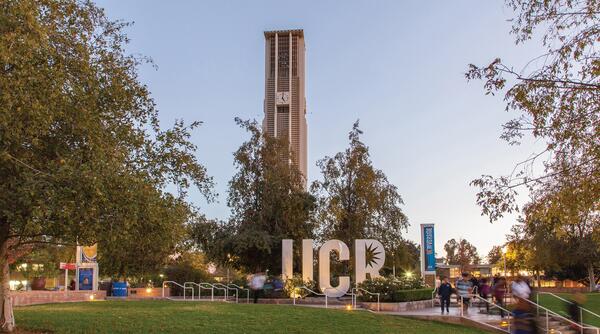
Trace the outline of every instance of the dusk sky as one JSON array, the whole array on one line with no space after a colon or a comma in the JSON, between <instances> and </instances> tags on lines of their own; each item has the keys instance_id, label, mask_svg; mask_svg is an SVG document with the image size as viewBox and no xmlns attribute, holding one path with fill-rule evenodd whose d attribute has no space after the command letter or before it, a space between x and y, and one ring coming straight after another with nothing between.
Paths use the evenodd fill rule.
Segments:
<instances>
[{"instance_id":1,"label":"dusk sky","mask_svg":"<svg viewBox=\"0 0 600 334\"><path fill-rule=\"evenodd\" d=\"M234 116L262 121L264 88L264 30L304 29L307 52L307 102L309 181L321 178L315 161L345 149L348 145L347 135L355 119L360 119L364 142L369 146L374 166L384 171L391 182L397 186L405 202L403 209L409 218L408 239L419 242L419 223L436 224L436 251L443 256L443 244L450 238L465 238L477 246L480 255L485 256L492 246L503 243L516 217L512 216L491 225L475 203L476 190L468 184L481 174L504 175L533 151L532 144L511 147L499 138L502 123L517 115L505 112L502 95L485 96L481 82L466 82L464 75L469 63L485 65L498 56L519 69L540 52L533 43L517 46L509 32L512 13L501 1L281 1L140 1L104 0L98 2L110 18L136 22L126 30L131 40L129 52L151 57L159 69L148 65L140 68L141 80L148 85L159 108L163 126L170 126L175 119L204 121L203 127L194 132L193 141L199 146L198 157L214 178L219 198L217 203L206 204L196 191L190 197L210 218L226 219L230 213L226 205L227 184L234 173L232 154L248 135L234 124Z\"/></svg>"}]
</instances>

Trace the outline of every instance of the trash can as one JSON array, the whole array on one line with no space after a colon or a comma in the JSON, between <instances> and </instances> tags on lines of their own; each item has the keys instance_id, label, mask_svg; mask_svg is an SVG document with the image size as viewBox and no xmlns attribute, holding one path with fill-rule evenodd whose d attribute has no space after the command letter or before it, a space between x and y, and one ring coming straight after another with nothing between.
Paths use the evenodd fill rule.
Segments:
<instances>
[{"instance_id":1,"label":"trash can","mask_svg":"<svg viewBox=\"0 0 600 334\"><path fill-rule=\"evenodd\" d=\"M112 296L117 297L125 297L128 295L127 290L127 282L113 282L112 285Z\"/></svg>"}]
</instances>

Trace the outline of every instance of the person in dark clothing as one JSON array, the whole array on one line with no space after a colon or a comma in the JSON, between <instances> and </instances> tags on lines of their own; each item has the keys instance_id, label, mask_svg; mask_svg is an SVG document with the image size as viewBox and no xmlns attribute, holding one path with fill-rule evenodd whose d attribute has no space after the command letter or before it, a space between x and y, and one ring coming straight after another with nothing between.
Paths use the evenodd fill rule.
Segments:
<instances>
[{"instance_id":1,"label":"person in dark clothing","mask_svg":"<svg viewBox=\"0 0 600 334\"><path fill-rule=\"evenodd\" d=\"M439 287L438 288L438 294L440 298L441 307L441 311L443 315L444 313L444 309L445 307L446 313L449 313L450 299L453 290L452 286L448 281L447 277L444 277Z\"/></svg>"},{"instance_id":2,"label":"person in dark clothing","mask_svg":"<svg viewBox=\"0 0 600 334\"><path fill-rule=\"evenodd\" d=\"M585 303L585 296L578 292L573 297L570 304L567 307L569 315L572 321L576 323L581 324L581 310L580 312L581 305ZM571 325L571 328L575 330L580 331L582 327L574 325Z\"/></svg>"},{"instance_id":3,"label":"person in dark clothing","mask_svg":"<svg viewBox=\"0 0 600 334\"><path fill-rule=\"evenodd\" d=\"M503 309L505 306L504 301L507 290L506 279L503 277L501 277L496 280L496 284L493 287L493 291L495 302L499 307L500 305L500 312L501 318L504 318L505 314L504 310Z\"/></svg>"},{"instance_id":4,"label":"person in dark clothing","mask_svg":"<svg viewBox=\"0 0 600 334\"><path fill-rule=\"evenodd\" d=\"M489 297L491 290L491 288L486 278L482 278L480 282L480 288L479 293L480 297L487 301ZM489 305L486 301L486 311L489 315Z\"/></svg>"}]
</instances>

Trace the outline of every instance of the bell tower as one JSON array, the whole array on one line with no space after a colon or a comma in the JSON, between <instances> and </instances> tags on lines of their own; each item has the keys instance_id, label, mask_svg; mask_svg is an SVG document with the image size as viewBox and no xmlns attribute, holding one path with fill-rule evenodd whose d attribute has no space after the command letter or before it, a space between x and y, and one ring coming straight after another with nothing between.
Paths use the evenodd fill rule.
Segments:
<instances>
[{"instance_id":1,"label":"bell tower","mask_svg":"<svg viewBox=\"0 0 600 334\"><path fill-rule=\"evenodd\" d=\"M305 47L303 30L265 31L265 90L263 127L268 134L275 137L287 137L289 141L294 163L307 180L307 132L305 86Z\"/></svg>"}]
</instances>

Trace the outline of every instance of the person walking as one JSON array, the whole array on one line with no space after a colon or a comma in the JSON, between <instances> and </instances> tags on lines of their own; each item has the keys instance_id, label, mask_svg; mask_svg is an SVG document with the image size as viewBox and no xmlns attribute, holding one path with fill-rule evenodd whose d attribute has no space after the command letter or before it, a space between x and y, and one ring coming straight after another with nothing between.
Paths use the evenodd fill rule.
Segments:
<instances>
[{"instance_id":1,"label":"person walking","mask_svg":"<svg viewBox=\"0 0 600 334\"><path fill-rule=\"evenodd\" d=\"M249 280L249 285L250 287L253 291L254 303L256 304L258 301L259 295L262 291L267 278L265 274L261 272L260 272L251 276Z\"/></svg>"},{"instance_id":2,"label":"person walking","mask_svg":"<svg viewBox=\"0 0 600 334\"><path fill-rule=\"evenodd\" d=\"M499 277L496 279L496 283L493 287L493 293L495 301L496 304L501 307L500 312L501 318L504 318L505 314L504 310L503 309L505 305L504 302L505 297L507 289L506 283L506 279L503 277Z\"/></svg>"},{"instance_id":3,"label":"person walking","mask_svg":"<svg viewBox=\"0 0 600 334\"><path fill-rule=\"evenodd\" d=\"M461 306L464 313L468 313L468 309L473 286L472 282L469 279L470 274L467 272L462 272L462 278L456 281L456 285L457 293L462 299L462 304Z\"/></svg>"},{"instance_id":4,"label":"person walking","mask_svg":"<svg viewBox=\"0 0 600 334\"><path fill-rule=\"evenodd\" d=\"M480 282L480 288L479 293L480 297L484 299L486 302L485 301L486 309L486 313L490 314L489 313L489 305L488 300L491 290L490 286L486 278L482 278Z\"/></svg>"},{"instance_id":5,"label":"person walking","mask_svg":"<svg viewBox=\"0 0 600 334\"><path fill-rule=\"evenodd\" d=\"M442 281L439 287L438 288L438 294L440 298L441 308L441 312L442 316L444 313L444 309L449 315L450 298L453 290L452 285L448 282L448 278L447 277L443 277Z\"/></svg>"}]
</instances>

